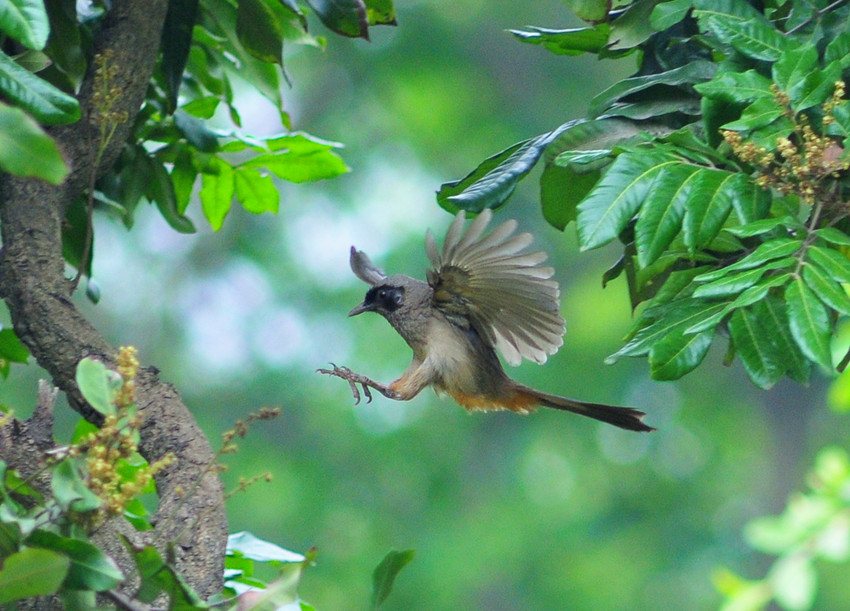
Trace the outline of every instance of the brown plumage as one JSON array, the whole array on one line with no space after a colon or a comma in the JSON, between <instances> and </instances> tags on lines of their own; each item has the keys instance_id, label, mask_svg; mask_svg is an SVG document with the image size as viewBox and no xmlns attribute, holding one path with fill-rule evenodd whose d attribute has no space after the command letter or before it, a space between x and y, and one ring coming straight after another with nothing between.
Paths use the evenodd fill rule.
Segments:
<instances>
[{"instance_id":1,"label":"brown plumage","mask_svg":"<svg viewBox=\"0 0 850 611\"><path fill-rule=\"evenodd\" d=\"M387 386L341 367L319 371L346 379L359 402L358 383L370 400L370 387L393 399L408 400L429 385L453 397L457 403L469 410L508 410L525 414L540 406L568 411L635 431L654 430L641 421L645 414L635 409L579 401L534 390L509 378L497 357L497 350L509 364L518 365L523 358L542 363L562 345L565 325L559 311L559 287L551 278L555 270L541 265L547 257L543 252L523 252L533 242L530 233L515 234L517 223L510 219L484 235L493 213L488 209L479 214L464 234L464 214L459 212L448 231L441 251L429 231L426 237L426 249L433 268L427 272L428 283L403 275L388 276L352 246L350 262L354 274L371 286L363 302L350 312L350 317L370 310L384 316L413 350L413 360L401 377Z\"/></svg>"}]
</instances>

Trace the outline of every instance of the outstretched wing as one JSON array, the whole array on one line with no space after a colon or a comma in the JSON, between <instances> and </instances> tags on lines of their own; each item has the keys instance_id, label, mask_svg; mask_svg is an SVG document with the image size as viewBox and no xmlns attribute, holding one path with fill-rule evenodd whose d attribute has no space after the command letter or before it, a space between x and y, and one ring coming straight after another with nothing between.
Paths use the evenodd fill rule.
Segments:
<instances>
[{"instance_id":1,"label":"outstretched wing","mask_svg":"<svg viewBox=\"0 0 850 611\"><path fill-rule=\"evenodd\" d=\"M534 240L529 233L514 234L518 225L515 220L507 220L487 234L483 235L492 217L492 212L485 208L463 234L464 212L459 212L447 233L441 253L430 231L426 237L426 247L433 269L428 272L428 280L434 291L434 305L459 324L471 324L486 341L500 352L509 364L518 365L525 358L542 363L562 345L565 323L559 312L559 290L557 282L550 279L554 272L553 268L539 265L548 257L544 252L522 252Z\"/></svg>"}]
</instances>

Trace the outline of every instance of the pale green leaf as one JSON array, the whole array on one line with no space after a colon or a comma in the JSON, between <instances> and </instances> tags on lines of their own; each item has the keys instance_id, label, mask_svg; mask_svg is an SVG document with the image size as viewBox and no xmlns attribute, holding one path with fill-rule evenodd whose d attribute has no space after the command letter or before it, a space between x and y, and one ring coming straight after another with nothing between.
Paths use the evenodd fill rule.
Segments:
<instances>
[{"instance_id":1,"label":"pale green leaf","mask_svg":"<svg viewBox=\"0 0 850 611\"><path fill-rule=\"evenodd\" d=\"M69 171L54 140L29 116L22 110L0 102L0 170L19 176L41 178L53 184L59 184L64 180Z\"/></svg>"},{"instance_id":2,"label":"pale green leaf","mask_svg":"<svg viewBox=\"0 0 850 611\"><path fill-rule=\"evenodd\" d=\"M785 294L788 308L789 324L792 336L804 354L811 360L819 365L824 371L834 371L830 347L831 328L827 311L821 302L801 278L796 278L786 289Z\"/></svg>"}]
</instances>

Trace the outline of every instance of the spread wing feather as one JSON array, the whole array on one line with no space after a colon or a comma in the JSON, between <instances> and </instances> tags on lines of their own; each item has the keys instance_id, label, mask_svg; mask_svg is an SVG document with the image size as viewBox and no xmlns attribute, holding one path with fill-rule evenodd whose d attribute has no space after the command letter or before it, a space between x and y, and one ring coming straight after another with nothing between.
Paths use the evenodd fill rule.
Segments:
<instances>
[{"instance_id":1,"label":"spread wing feather","mask_svg":"<svg viewBox=\"0 0 850 611\"><path fill-rule=\"evenodd\" d=\"M448 231L441 251L430 233L426 236L426 249L433 268L427 276L434 291L434 305L460 324L471 324L486 341L500 352L508 363L516 366L524 358L542 363L561 346L565 325L559 311L559 285L550 279L554 272L553 268L540 265L547 258L544 252L521 252L533 242L529 233L514 234L518 225L515 220L508 220L484 235L493 213L487 208L472 222L464 234L465 215L461 211L455 218Z\"/></svg>"}]
</instances>

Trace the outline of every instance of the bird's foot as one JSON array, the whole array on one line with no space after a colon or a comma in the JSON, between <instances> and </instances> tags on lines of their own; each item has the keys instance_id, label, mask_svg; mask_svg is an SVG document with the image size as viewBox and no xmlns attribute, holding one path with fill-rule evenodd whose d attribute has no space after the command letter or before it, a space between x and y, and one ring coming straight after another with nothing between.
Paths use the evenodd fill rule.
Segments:
<instances>
[{"instance_id":1,"label":"bird's foot","mask_svg":"<svg viewBox=\"0 0 850 611\"><path fill-rule=\"evenodd\" d=\"M363 375L352 371L347 367L341 367L331 363L332 369L318 369L317 372L326 375L331 375L346 380L349 384L356 405L360 403L362 397L358 384L362 387L362 393L366 398L368 403L372 401L372 396L370 388L376 390L385 396L392 399L398 399L397 393L385 385L375 381Z\"/></svg>"}]
</instances>

